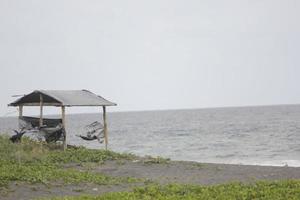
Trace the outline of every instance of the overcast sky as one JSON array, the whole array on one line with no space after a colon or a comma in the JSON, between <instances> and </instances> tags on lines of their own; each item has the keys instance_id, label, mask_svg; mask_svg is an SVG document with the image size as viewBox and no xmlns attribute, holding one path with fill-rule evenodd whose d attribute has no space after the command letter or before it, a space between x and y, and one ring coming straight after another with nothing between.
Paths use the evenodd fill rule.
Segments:
<instances>
[{"instance_id":1,"label":"overcast sky","mask_svg":"<svg viewBox=\"0 0 300 200\"><path fill-rule=\"evenodd\" d=\"M11 95L28 93L35 89L87 89L119 104L108 111L169 109L278 104L300 104L300 0L294 0L147 0L0 0L0 67L1 71L0 88L0 116L15 109L6 106L12 100ZM84 109L80 111L91 111Z\"/></svg>"}]
</instances>

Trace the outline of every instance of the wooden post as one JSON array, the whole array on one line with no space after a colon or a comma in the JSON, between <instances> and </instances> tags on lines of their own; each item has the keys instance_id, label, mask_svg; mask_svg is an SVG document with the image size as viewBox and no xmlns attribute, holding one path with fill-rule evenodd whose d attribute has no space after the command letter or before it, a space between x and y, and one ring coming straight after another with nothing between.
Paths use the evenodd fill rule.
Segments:
<instances>
[{"instance_id":1,"label":"wooden post","mask_svg":"<svg viewBox=\"0 0 300 200\"><path fill-rule=\"evenodd\" d=\"M22 117L23 115L23 106L21 104L19 107L19 117Z\"/></svg>"},{"instance_id":2,"label":"wooden post","mask_svg":"<svg viewBox=\"0 0 300 200\"><path fill-rule=\"evenodd\" d=\"M108 148L108 134L107 129L106 114L106 108L107 107L103 106L103 119L104 131L105 143L105 147L106 151Z\"/></svg>"},{"instance_id":3,"label":"wooden post","mask_svg":"<svg viewBox=\"0 0 300 200\"><path fill-rule=\"evenodd\" d=\"M19 107L19 129L21 129L21 126L20 119L23 115L23 107L21 104Z\"/></svg>"},{"instance_id":4,"label":"wooden post","mask_svg":"<svg viewBox=\"0 0 300 200\"><path fill-rule=\"evenodd\" d=\"M40 112L39 127L41 128L43 125L43 97L41 93L40 96Z\"/></svg>"},{"instance_id":5,"label":"wooden post","mask_svg":"<svg viewBox=\"0 0 300 200\"><path fill-rule=\"evenodd\" d=\"M65 123L65 106L63 106L61 107L62 111L62 127L64 130L64 134L63 149L66 150L67 148L67 144L66 140L67 136L66 130L65 126L66 128Z\"/></svg>"}]
</instances>

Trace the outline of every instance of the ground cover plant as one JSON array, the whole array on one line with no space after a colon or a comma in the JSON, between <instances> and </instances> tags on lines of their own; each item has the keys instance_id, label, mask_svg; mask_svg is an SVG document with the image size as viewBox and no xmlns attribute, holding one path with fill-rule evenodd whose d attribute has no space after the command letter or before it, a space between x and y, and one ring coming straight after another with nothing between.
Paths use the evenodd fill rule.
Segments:
<instances>
[{"instance_id":1,"label":"ground cover plant","mask_svg":"<svg viewBox=\"0 0 300 200\"><path fill-rule=\"evenodd\" d=\"M121 199L126 200L181 200L183 199L192 200L255 200L293 200L300 199L300 180L290 180L288 181L262 182L258 182L253 184L248 184L234 183L211 186L182 185L176 184L172 184L165 186L153 185L142 188L136 188L131 192L122 192L108 193L101 196L96 196L86 195L74 197L60 197L48 199L46 200L117 200Z\"/></svg>"},{"instance_id":2,"label":"ground cover plant","mask_svg":"<svg viewBox=\"0 0 300 200\"><path fill-rule=\"evenodd\" d=\"M108 160L133 159L135 156L128 154L121 154L110 151L102 150L94 150L81 147L77 148L71 148L65 151L62 151L60 146L53 144L48 144L31 140L27 138L23 138L22 143L15 144L10 142L8 136L0 136L0 188L7 185L10 181L20 181L32 183L47 183L51 181L61 181L67 183L71 183L88 182L98 184L116 184L124 182L133 182L137 180L130 178L116 178L97 173L93 173L87 170L81 171L74 169L66 169L63 165L70 163L75 163L80 165L84 163L96 163L100 164Z\"/></svg>"}]
</instances>

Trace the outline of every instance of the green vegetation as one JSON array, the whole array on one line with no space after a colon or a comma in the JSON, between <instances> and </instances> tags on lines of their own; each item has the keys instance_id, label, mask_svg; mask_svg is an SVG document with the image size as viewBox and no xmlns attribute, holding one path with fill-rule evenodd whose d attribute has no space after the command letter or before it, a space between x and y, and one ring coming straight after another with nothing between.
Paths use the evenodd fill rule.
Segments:
<instances>
[{"instance_id":1,"label":"green vegetation","mask_svg":"<svg viewBox=\"0 0 300 200\"><path fill-rule=\"evenodd\" d=\"M92 150L81 147L77 148L70 148L66 151L59 150L61 147L54 144L50 145L25 138L20 144L14 144L9 141L8 137L0 136L0 192L9 183L13 181L20 181L28 183L41 183L45 184L58 183L74 184L81 183L91 183L103 185L112 184L130 183L138 181L137 179L112 177L93 172L92 169L108 160L117 160L116 165L122 165L127 160L137 159L132 154L121 154L109 151L101 150ZM179 200L183 199L194 200L253 200L251 199L272 200L286 199L293 200L300 199L300 180L294 180L267 182L259 182L251 184L234 183L211 186L190 185L172 184L163 186L154 183L150 180L144 182L145 187L138 188L134 188L133 191L107 193L103 195L99 196L86 195L73 197L71 196L51 198L47 200L117 200L121 199L128 200ZM169 159L148 157L141 161L145 164L164 164L169 163ZM192 166L201 169L205 165L196 163ZM84 192L80 188L77 192ZM70 168L68 166L76 166Z\"/></svg>"},{"instance_id":2,"label":"green vegetation","mask_svg":"<svg viewBox=\"0 0 300 200\"><path fill-rule=\"evenodd\" d=\"M204 169L206 165L207 164L199 163L193 163L191 169Z\"/></svg>"},{"instance_id":3,"label":"green vegetation","mask_svg":"<svg viewBox=\"0 0 300 200\"><path fill-rule=\"evenodd\" d=\"M63 166L72 163L83 166L91 164L100 164L108 160L133 159L135 156L128 154L121 154L110 151L100 150L95 150L87 149L82 147L78 148L71 148L65 151L58 150L60 147L54 144L50 145L25 138L18 144L14 144L9 141L8 137L4 136L0 136L0 188L7 185L10 181L23 181L31 183L47 183L51 181L61 181L65 183L71 183L88 182L98 184L117 184L123 182L132 182L137 180L130 178L114 178L97 173L93 173L89 170L81 171L73 169L67 169Z\"/></svg>"},{"instance_id":4,"label":"green vegetation","mask_svg":"<svg viewBox=\"0 0 300 200\"><path fill-rule=\"evenodd\" d=\"M261 200L287 200L285 199L293 200L300 199L300 181L291 181L269 182L258 182L254 184L247 184L235 183L212 186L204 186L182 185L173 184L165 186L154 185L143 188L137 188L130 192L122 192L110 193L100 196L91 196L63 197L53 198L50 200L117 200L121 199L128 200L180 200L184 199L191 200L250 200L258 199Z\"/></svg>"},{"instance_id":5,"label":"green vegetation","mask_svg":"<svg viewBox=\"0 0 300 200\"><path fill-rule=\"evenodd\" d=\"M74 148L70 148L65 151L61 151L61 146L54 144L50 144L39 142L34 141L27 138L23 138L22 143L18 144L11 143L7 136L0 136L0 161L3 162L4 161L12 163L52 163L56 164L77 163L89 163L87 162L96 163L102 163L108 160L118 160L123 159L130 160L135 158L135 156L131 154L122 154L110 151L104 150L87 149L83 147Z\"/></svg>"},{"instance_id":6,"label":"green vegetation","mask_svg":"<svg viewBox=\"0 0 300 200\"><path fill-rule=\"evenodd\" d=\"M134 158L134 156L130 154L122 154L106 150L101 150L89 149L82 147L74 149L69 149L66 151L54 151L50 152L46 158L47 161L58 163L84 163L88 162L97 163L102 163L108 160L116 160L125 159L130 160Z\"/></svg>"},{"instance_id":7,"label":"green vegetation","mask_svg":"<svg viewBox=\"0 0 300 200\"><path fill-rule=\"evenodd\" d=\"M88 171L80 171L72 169L60 169L52 165L41 165L33 164L35 165L29 164L24 165L12 164L4 164L0 166L0 186L5 186L10 181L23 181L31 183L43 183L47 184L51 181L55 181L59 180L65 183L74 183L89 182L97 184L118 184L122 182L132 182L136 180L132 178L114 178L100 174L93 173Z\"/></svg>"},{"instance_id":8,"label":"green vegetation","mask_svg":"<svg viewBox=\"0 0 300 200\"><path fill-rule=\"evenodd\" d=\"M146 156L144 161L142 162L145 164L167 164L171 161L170 160L169 158L163 158L159 156L158 157Z\"/></svg>"}]
</instances>

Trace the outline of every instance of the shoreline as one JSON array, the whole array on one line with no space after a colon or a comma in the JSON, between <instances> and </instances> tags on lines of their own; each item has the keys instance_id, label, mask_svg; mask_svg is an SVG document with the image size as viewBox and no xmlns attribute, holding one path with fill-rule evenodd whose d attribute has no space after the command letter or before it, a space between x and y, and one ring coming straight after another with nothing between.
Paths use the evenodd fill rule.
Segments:
<instances>
[{"instance_id":1,"label":"shoreline","mask_svg":"<svg viewBox=\"0 0 300 200\"><path fill-rule=\"evenodd\" d=\"M115 161L108 161L101 166L95 169L95 171L113 176L129 176L137 178L143 178L162 183L174 183L210 185L211 184L220 184L234 182L240 182L247 183L264 180L270 181L277 180L300 179L300 167L293 167L263 166L249 165L227 164L203 163L188 161L171 161L164 163L148 163L142 158L141 160L133 162L129 161L119 164Z\"/></svg>"},{"instance_id":2,"label":"shoreline","mask_svg":"<svg viewBox=\"0 0 300 200\"><path fill-rule=\"evenodd\" d=\"M86 194L101 196L107 193L126 192L133 192L139 190L137 187L141 188L155 187L159 190L165 186L177 184L179 188L187 186L187 188L200 187L204 188L210 186L218 188L228 187L232 192L234 187L243 184L246 191L255 184L261 185L260 181L269 181L266 183L262 183L266 189L263 189L266 193L273 184L277 184L278 188L288 189L296 183L296 187L293 191L298 189L298 183L300 187L300 167L291 167L261 166L230 164L224 164L204 163L189 161L174 161L165 158L148 156L142 157L131 154L100 150L95 150L84 148L70 148L66 151L61 151L61 146L52 144L47 144L24 138L21 144L11 143L8 138L0 136L0 153L1 157L0 162L0 192L1 200L11 200L20 199L27 200L31 199L50 198L60 196L78 196Z\"/></svg>"},{"instance_id":3,"label":"shoreline","mask_svg":"<svg viewBox=\"0 0 300 200\"><path fill-rule=\"evenodd\" d=\"M28 184L20 182L12 182L9 186L11 192L3 196L2 200L12 200L21 198L25 200L44 197L49 198L56 196L76 196L84 194L93 195L101 195L112 192L118 192L131 191L137 187L144 187L150 184L157 184L161 185L176 184L192 185L213 186L223 184L240 183L249 184L264 181L273 181L300 180L300 167L285 167L263 166L244 165L224 164L201 163L190 161L166 161L164 160L160 163L149 159L145 157L141 157L136 160L109 160L102 164L94 166L88 169L75 163L64 166L67 169L74 169L82 171L88 170L93 173L97 173L107 175L113 177L134 177L145 181L138 183L125 183L114 185L99 185L90 183L68 184L63 184L54 182L47 185L39 183L33 184Z\"/></svg>"},{"instance_id":4,"label":"shoreline","mask_svg":"<svg viewBox=\"0 0 300 200\"><path fill-rule=\"evenodd\" d=\"M183 162L193 162L205 164L211 164L230 165L234 165L249 166L253 166L272 167L287 167L296 168L300 168L300 160L283 160L281 161L277 160L275 161L255 162L252 164L251 165L249 161L247 162L239 162L241 163L235 162L205 162L194 160L181 160L171 159L172 161Z\"/></svg>"}]
</instances>

